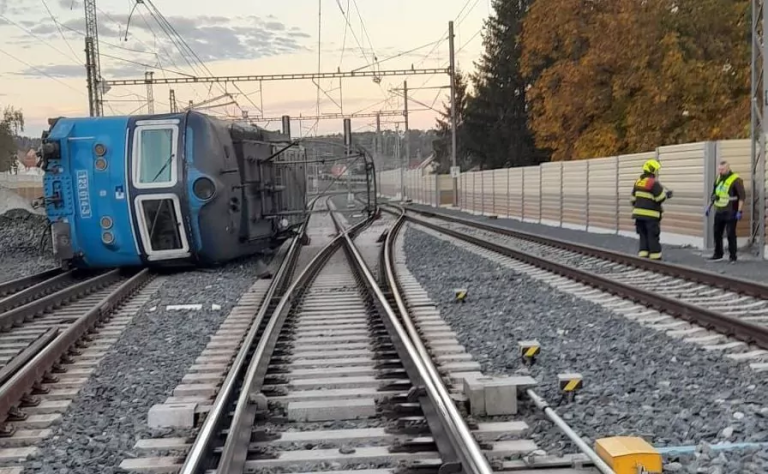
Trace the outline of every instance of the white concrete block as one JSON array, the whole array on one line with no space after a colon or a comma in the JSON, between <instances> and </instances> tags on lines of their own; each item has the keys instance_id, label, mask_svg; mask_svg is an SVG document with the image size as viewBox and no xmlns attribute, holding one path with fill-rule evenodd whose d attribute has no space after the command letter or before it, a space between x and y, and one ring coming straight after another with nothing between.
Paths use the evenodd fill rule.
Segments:
<instances>
[{"instance_id":1,"label":"white concrete block","mask_svg":"<svg viewBox=\"0 0 768 474\"><path fill-rule=\"evenodd\" d=\"M197 403L181 403L179 404L158 404L150 408L148 415L148 425L153 428L170 427L187 427L191 428L195 426L195 411L197 407Z\"/></svg>"},{"instance_id":2,"label":"white concrete block","mask_svg":"<svg viewBox=\"0 0 768 474\"><path fill-rule=\"evenodd\" d=\"M478 378L464 378L463 393L469 402L470 408L470 413L475 416L485 416L486 412L485 401L485 382L490 381L490 377L482 377Z\"/></svg>"},{"instance_id":3,"label":"white concrete block","mask_svg":"<svg viewBox=\"0 0 768 474\"><path fill-rule=\"evenodd\" d=\"M484 381L485 403L485 411L488 416L507 415L517 414L517 387L509 377L495 378L489 381Z\"/></svg>"},{"instance_id":4,"label":"white concrete block","mask_svg":"<svg viewBox=\"0 0 768 474\"><path fill-rule=\"evenodd\" d=\"M287 415L290 420L313 422L362 419L376 416L376 404L374 398L362 398L358 399L343 399L296 402L289 402L287 408Z\"/></svg>"}]
</instances>

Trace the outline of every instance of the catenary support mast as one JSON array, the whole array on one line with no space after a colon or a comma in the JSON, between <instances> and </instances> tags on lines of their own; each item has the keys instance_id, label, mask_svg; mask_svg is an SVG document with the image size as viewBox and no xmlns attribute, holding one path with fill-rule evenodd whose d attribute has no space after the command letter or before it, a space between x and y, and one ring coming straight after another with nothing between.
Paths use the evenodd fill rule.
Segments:
<instances>
[{"instance_id":1,"label":"catenary support mast","mask_svg":"<svg viewBox=\"0 0 768 474\"><path fill-rule=\"evenodd\" d=\"M85 39L86 67L90 115L98 117L103 115L103 101L102 80L101 76L96 5L95 0L84 0L86 38Z\"/></svg>"}]
</instances>

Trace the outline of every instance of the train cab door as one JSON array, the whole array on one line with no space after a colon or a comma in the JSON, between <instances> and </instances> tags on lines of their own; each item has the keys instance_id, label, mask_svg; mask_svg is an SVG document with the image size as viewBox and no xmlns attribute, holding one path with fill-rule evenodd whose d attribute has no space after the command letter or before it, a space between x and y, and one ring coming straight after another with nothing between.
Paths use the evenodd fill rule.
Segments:
<instances>
[{"instance_id":1,"label":"train cab door","mask_svg":"<svg viewBox=\"0 0 768 474\"><path fill-rule=\"evenodd\" d=\"M181 199L184 195L183 169L180 153L180 123L178 119L166 119L164 120L140 120L135 123L132 145L130 172L132 199L132 212L135 216L134 224L137 229L146 259L150 261L157 261L190 257L190 250Z\"/></svg>"}]
</instances>

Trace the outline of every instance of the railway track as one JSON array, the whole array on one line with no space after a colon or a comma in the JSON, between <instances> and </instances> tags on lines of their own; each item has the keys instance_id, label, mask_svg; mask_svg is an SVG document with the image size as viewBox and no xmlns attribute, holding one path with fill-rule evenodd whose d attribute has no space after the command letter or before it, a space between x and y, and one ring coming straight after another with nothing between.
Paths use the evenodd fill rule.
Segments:
<instances>
[{"instance_id":1,"label":"railway track","mask_svg":"<svg viewBox=\"0 0 768 474\"><path fill-rule=\"evenodd\" d=\"M63 412L103 355L107 346L116 340L115 336L128 322L130 318L117 318L113 321L107 321L124 301L138 291L152 279L149 270L129 272L114 270L89 278L70 272L47 272L20 280L6 287L16 290L0 302L0 352L0 462L5 464L23 460L34 451L34 444L47 436L46 427L55 420L57 414Z\"/></svg>"},{"instance_id":2,"label":"railway track","mask_svg":"<svg viewBox=\"0 0 768 474\"><path fill-rule=\"evenodd\" d=\"M336 229L321 229L329 224L323 214L315 214L303 231L312 230L314 250L304 268L292 278L300 245L293 243L239 349L209 406L201 408L208 415L197 427L194 442L184 437L140 440L135 450L166 456L126 459L120 467L131 472L178 473L310 472L325 471L389 474L396 472L438 473L446 470L490 474L493 466L530 474L531 466L542 467L525 456L542 454L534 442L523 438L528 425L520 421L466 422L464 381L482 376L479 364L466 354L429 299L405 267L396 243L402 220L363 221L346 230L328 205ZM537 383L529 377L517 377L504 393L515 408L518 392ZM573 460L548 460L552 467L567 465ZM563 474L596 472L568 467Z\"/></svg>"},{"instance_id":3,"label":"railway track","mask_svg":"<svg viewBox=\"0 0 768 474\"><path fill-rule=\"evenodd\" d=\"M0 301L7 299L15 294L38 284L43 283L63 273L60 269L52 269L43 272L0 283Z\"/></svg>"},{"instance_id":4,"label":"railway track","mask_svg":"<svg viewBox=\"0 0 768 474\"><path fill-rule=\"evenodd\" d=\"M566 291L585 296L596 295L596 291L618 296L605 301L616 311L654 325L670 334L704 346L708 349L728 352L731 358L751 361L755 370L768 370L768 286L758 283L662 262L657 262L610 251L438 213L408 208L408 220L417 225L506 257L533 268L519 269L542 276L541 270L565 278L554 282ZM572 285L574 281L587 285L589 289ZM597 300L606 299L597 294Z\"/></svg>"}]
</instances>

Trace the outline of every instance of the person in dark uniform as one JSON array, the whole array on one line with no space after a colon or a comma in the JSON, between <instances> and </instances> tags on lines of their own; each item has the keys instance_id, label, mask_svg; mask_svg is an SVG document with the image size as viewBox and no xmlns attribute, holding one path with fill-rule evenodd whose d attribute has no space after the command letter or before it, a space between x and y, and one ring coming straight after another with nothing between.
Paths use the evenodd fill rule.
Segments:
<instances>
[{"instance_id":1,"label":"person in dark uniform","mask_svg":"<svg viewBox=\"0 0 768 474\"><path fill-rule=\"evenodd\" d=\"M633 216L636 226L636 230L639 236L639 249L638 256L645 257L655 260L661 260L662 254L660 239L660 223L663 211L662 203L673 195L672 191L665 189L656 176L662 165L656 159L650 159L644 165L642 174L635 182L630 199L633 206Z\"/></svg>"},{"instance_id":2,"label":"person in dark uniform","mask_svg":"<svg viewBox=\"0 0 768 474\"><path fill-rule=\"evenodd\" d=\"M718 168L718 177L714 185L709 207L705 213L708 217L713 206L715 210L714 225L715 250L710 260L715 261L722 260L724 255L723 242L723 234L727 233L729 256L731 262L737 262L737 240L736 227L743 214L743 208L746 196L743 180L731 170L729 163L722 161Z\"/></svg>"}]
</instances>

